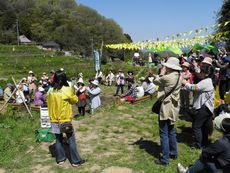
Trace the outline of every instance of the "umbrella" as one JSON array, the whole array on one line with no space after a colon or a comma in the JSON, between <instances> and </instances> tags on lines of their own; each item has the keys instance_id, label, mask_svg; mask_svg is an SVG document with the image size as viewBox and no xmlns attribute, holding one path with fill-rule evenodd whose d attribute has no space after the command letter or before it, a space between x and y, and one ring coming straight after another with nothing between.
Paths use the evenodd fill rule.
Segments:
<instances>
[{"instance_id":1,"label":"umbrella","mask_svg":"<svg viewBox=\"0 0 230 173\"><path fill-rule=\"evenodd\" d=\"M198 44L196 44L192 47L192 51L195 52L195 51L204 49L204 46L201 46L201 45L197 43Z\"/></svg>"},{"instance_id":2,"label":"umbrella","mask_svg":"<svg viewBox=\"0 0 230 173\"><path fill-rule=\"evenodd\" d=\"M166 50L158 53L160 57L164 58L169 57L173 57L177 56L177 54L170 50Z\"/></svg>"},{"instance_id":3,"label":"umbrella","mask_svg":"<svg viewBox=\"0 0 230 173\"><path fill-rule=\"evenodd\" d=\"M156 52L151 49L143 49L141 50L140 51L145 54L146 53L152 53Z\"/></svg>"},{"instance_id":4,"label":"umbrella","mask_svg":"<svg viewBox=\"0 0 230 173\"><path fill-rule=\"evenodd\" d=\"M178 55L182 55L183 54L182 50L178 47L169 47L165 50L171 51L176 54Z\"/></svg>"}]
</instances>

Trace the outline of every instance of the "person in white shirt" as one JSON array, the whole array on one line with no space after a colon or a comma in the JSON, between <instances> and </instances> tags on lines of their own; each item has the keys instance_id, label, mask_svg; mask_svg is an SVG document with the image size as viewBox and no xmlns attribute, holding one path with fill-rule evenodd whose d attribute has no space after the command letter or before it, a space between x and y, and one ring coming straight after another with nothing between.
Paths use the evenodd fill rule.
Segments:
<instances>
[{"instance_id":1,"label":"person in white shirt","mask_svg":"<svg viewBox=\"0 0 230 173\"><path fill-rule=\"evenodd\" d=\"M193 115L193 121L192 126L195 138L195 147L197 148L206 147L208 143L208 136L211 135L212 131L213 124L212 123L212 117L214 110L214 89L213 82L211 78L213 72L212 59L208 57L207 57L202 61L200 71L200 77L201 81L196 84L190 84L187 80L183 80L183 82L185 89L189 90L194 92L193 111L193 112L197 112Z\"/></svg>"},{"instance_id":2,"label":"person in white shirt","mask_svg":"<svg viewBox=\"0 0 230 173\"><path fill-rule=\"evenodd\" d=\"M110 70L108 75L106 77L106 82L108 86L111 86L113 81L114 81L114 79L115 75L113 74L111 70Z\"/></svg>"},{"instance_id":3,"label":"person in white shirt","mask_svg":"<svg viewBox=\"0 0 230 173\"><path fill-rule=\"evenodd\" d=\"M148 58L149 67L151 67L152 63L153 63L152 54L150 52Z\"/></svg>"},{"instance_id":4,"label":"person in white shirt","mask_svg":"<svg viewBox=\"0 0 230 173\"><path fill-rule=\"evenodd\" d=\"M26 101L23 91L23 87L24 86L20 85L19 84L18 89L16 93L16 102L17 104L21 104L25 101Z\"/></svg>"},{"instance_id":5,"label":"person in white shirt","mask_svg":"<svg viewBox=\"0 0 230 173\"><path fill-rule=\"evenodd\" d=\"M98 80L99 84L101 84L103 78L103 74L102 71L99 70L96 72L95 79Z\"/></svg>"}]
</instances>

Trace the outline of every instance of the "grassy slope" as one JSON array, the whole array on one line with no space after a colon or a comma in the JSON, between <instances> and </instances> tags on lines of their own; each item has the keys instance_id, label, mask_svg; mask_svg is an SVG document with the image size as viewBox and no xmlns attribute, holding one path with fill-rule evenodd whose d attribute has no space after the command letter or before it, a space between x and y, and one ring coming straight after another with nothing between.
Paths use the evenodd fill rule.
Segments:
<instances>
[{"instance_id":1,"label":"grassy slope","mask_svg":"<svg viewBox=\"0 0 230 173\"><path fill-rule=\"evenodd\" d=\"M87 79L95 75L94 68L94 63L92 59L82 59L75 57L58 56L51 52L45 52L40 50L33 46L10 46L0 45L0 86L4 84L1 81L1 79L6 79L10 80L12 76L19 80L24 77L28 76L28 71L30 70L34 71L35 75L39 79L42 73L45 72L49 73L52 69L56 70L62 67L65 69L68 77L77 77L78 73L82 72L84 74L84 78ZM113 63L110 62L106 65L102 65L102 69L103 73L107 74L110 68L116 72L119 68L123 69L126 74L129 70L134 71L134 74L138 74L137 78L138 77L142 76L147 74L148 68L134 67L121 62Z\"/></svg>"},{"instance_id":2,"label":"grassy slope","mask_svg":"<svg viewBox=\"0 0 230 173\"><path fill-rule=\"evenodd\" d=\"M0 141L0 167L10 172L77 172L94 172L101 172L106 168L113 166L125 167L133 170L133 172L159 173L176 173L176 162L181 162L187 165L191 164L198 158L200 151L191 149L188 145L192 142L190 123L180 120L177 124L177 129L179 145L179 157L177 161L172 161L167 168L162 167L154 164L160 150L157 120L157 115L151 114L150 109L153 101L146 101L136 105L124 104L119 106L109 105L105 105L98 110L95 115L91 116L88 115L74 122L76 129L78 147L82 157L88 160L84 166L77 168L72 168L67 161L63 167L58 167L55 163L55 159L51 157L48 150L50 143L36 143L34 139L34 130L39 127L39 114L33 112L34 117L32 120L26 112L16 112L11 109L6 113L0 117L0 132L1 136ZM93 64L73 57L56 57L52 58L47 55L46 57L40 56L29 56L25 58L19 57L19 53L13 56L6 52L4 53L0 51L1 65L0 77L6 77L8 78L12 75L19 79L27 74L28 70L32 70L39 74L50 69L64 67L70 75L74 75L83 70L89 76L93 75ZM120 68L126 68L126 71L132 69L137 73L140 68L136 68L122 64L106 65L102 68L107 69L111 67L115 69ZM102 95L111 96L115 92L115 88L102 87ZM148 70L145 68L140 76ZM18 64L14 64L18 58ZM34 52L29 54L35 54ZM219 134L215 133L215 136Z\"/></svg>"},{"instance_id":3,"label":"grassy slope","mask_svg":"<svg viewBox=\"0 0 230 173\"><path fill-rule=\"evenodd\" d=\"M67 161L63 167L57 167L54 160L49 153L48 148L51 144L47 143L39 144L34 142L34 130L39 127L38 114L34 113L35 119L30 119L28 114L24 113L15 113L11 112L9 116L1 117L0 122L6 127L0 129L2 135L0 144L1 150L0 166L10 172L30 172L34 170L45 172L75 172L77 168L78 172L102 172L103 169L113 166L125 167L133 170L133 172L145 172L149 173L154 172L176 173L176 162L181 162L188 165L194 162L199 156L199 150L192 150L189 146L192 140L191 137L190 123L183 121L177 122L177 129L179 145L179 159L170 163L169 167L165 168L154 164L154 162L158 157L160 150L158 130L157 117L155 114L151 114L150 109L153 101L149 100L136 105L125 104L118 106L107 106L100 108L93 117L88 115L74 122L77 138L78 147L82 157L88 160L84 166L73 169Z\"/></svg>"}]
</instances>

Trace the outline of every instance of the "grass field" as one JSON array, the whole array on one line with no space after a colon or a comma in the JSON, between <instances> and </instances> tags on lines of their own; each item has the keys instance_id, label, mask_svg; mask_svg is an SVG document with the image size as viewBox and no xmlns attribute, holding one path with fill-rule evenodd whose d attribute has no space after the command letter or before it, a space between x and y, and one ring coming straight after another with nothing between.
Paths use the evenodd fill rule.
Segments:
<instances>
[{"instance_id":1,"label":"grass field","mask_svg":"<svg viewBox=\"0 0 230 173\"><path fill-rule=\"evenodd\" d=\"M168 167L157 166L153 161L157 160L160 153L160 144L159 140L157 115L151 113L151 106L155 100L147 100L134 105L125 103L120 105L114 105L105 101L100 109L96 111L94 115L87 114L85 117L81 117L73 121L76 133L78 147L81 157L87 160L86 164L80 167L74 168L66 161L62 167L56 165L55 159L51 154L49 150L55 143L35 143L34 132L40 126L39 119L39 113L32 112L34 117L30 118L29 114L25 112L18 112L9 107L3 115L0 115L0 132L1 136L0 141L0 171L22 173L26 172L43 173L75 172L90 173L110 173L113 171L117 173L176 173L176 165L179 161L185 165L191 165L199 156L201 150L191 149L190 145L193 141L191 127L191 123L180 119L176 124L177 136L179 152L179 156L177 160L172 160ZM54 57L44 56L21 58L16 55L9 58L9 54L0 52L1 64L0 78L2 77L9 78L14 75L18 79L26 75L29 70L32 70L38 74L53 68L57 68L64 67L69 74L74 76L83 69L87 76L93 75L93 64L86 60L82 60L75 57ZM133 69L137 74L140 70L140 75L142 75L150 69L142 69L139 67L135 67L119 64L109 64L102 67L105 69L112 67L116 69L120 68ZM115 91L115 87L108 87L102 86L102 95L112 97ZM219 132L214 132L214 139L219 136ZM14 63L18 57L19 61L16 65ZM74 108L75 113L77 108Z\"/></svg>"}]
</instances>

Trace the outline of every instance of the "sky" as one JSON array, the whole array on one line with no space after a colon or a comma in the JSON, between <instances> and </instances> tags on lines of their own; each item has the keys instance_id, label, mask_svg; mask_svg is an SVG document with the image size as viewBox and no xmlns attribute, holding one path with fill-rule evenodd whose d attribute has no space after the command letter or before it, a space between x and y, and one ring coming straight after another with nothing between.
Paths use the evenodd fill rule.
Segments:
<instances>
[{"instance_id":1,"label":"sky","mask_svg":"<svg viewBox=\"0 0 230 173\"><path fill-rule=\"evenodd\" d=\"M223 3L223 0L76 0L77 4L82 4L92 8L98 11L98 13L108 18L112 18L114 20L120 25L124 32L129 34L133 41L137 41L152 40L158 38L162 39L169 35L174 35L174 34L187 32L204 27L211 26L215 24L217 19L216 14L220 9Z\"/></svg>"}]
</instances>

